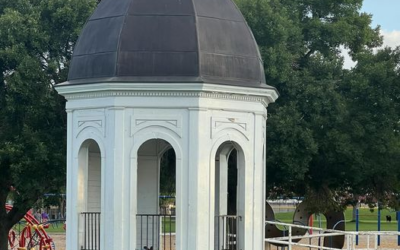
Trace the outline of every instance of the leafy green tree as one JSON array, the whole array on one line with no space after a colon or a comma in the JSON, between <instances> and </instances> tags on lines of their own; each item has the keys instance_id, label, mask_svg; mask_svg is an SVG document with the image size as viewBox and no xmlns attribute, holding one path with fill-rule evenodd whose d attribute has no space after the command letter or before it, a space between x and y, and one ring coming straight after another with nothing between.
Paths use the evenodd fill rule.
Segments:
<instances>
[{"instance_id":1,"label":"leafy green tree","mask_svg":"<svg viewBox=\"0 0 400 250\"><path fill-rule=\"evenodd\" d=\"M65 143L66 127L64 107L64 101L53 88L54 84L65 81L73 47L81 28L96 4L96 1L66 0L50 0L46 1L34 0L0 0L0 250L7 250L7 236L9 231L24 215L44 193L55 192L65 185ZM9 196L13 196L13 208L8 214L4 208Z\"/></svg>"},{"instance_id":2,"label":"leafy green tree","mask_svg":"<svg viewBox=\"0 0 400 250\"><path fill-rule=\"evenodd\" d=\"M341 87L341 92L346 98L350 115L348 119L346 129L351 137L351 145L354 149L351 163L354 167L352 182L353 192L357 194L366 194L370 201L374 202L378 201L383 206L390 206L398 209L400 188L400 171L399 167L400 157L400 48L393 50L389 48L381 49L376 52L368 51L357 54L356 58L358 62L355 68L345 78Z\"/></svg>"},{"instance_id":3,"label":"leafy green tree","mask_svg":"<svg viewBox=\"0 0 400 250\"><path fill-rule=\"evenodd\" d=\"M174 149L171 148L164 153L161 159L160 166L160 194L163 195L171 196L175 196L176 192L176 157Z\"/></svg>"},{"instance_id":4,"label":"leafy green tree","mask_svg":"<svg viewBox=\"0 0 400 250\"><path fill-rule=\"evenodd\" d=\"M343 69L343 59L340 54L341 47L348 48L353 57L381 44L378 27L374 29L370 28L371 16L361 12L362 0L329 0L325 1L311 0L237 0L238 5L244 14L259 44L264 63L267 83L277 87L281 95L276 104L269 106L268 144L267 161L269 190L285 193L295 192L299 195L305 195L313 204L311 210L321 212L334 208L341 209L336 204L337 195L351 184L355 167L350 163L356 149L350 141L354 138L346 131L349 112L346 99L339 90L344 76L349 73Z\"/></svg>"}]
</instances>

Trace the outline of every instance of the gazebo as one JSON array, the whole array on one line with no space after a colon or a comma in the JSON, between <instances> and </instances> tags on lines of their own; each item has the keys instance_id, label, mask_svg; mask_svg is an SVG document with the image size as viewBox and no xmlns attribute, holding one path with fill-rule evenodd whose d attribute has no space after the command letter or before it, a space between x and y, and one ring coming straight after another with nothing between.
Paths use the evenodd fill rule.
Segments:
<instances>
[{"instance_id":1,"label":"gazebo","mask_svg":"<svg viewBox=\"0 0 400 250\"><path fill-rule=\"evenodd\" d=\"M265 230L265 156L267 106L278 98L277 91L265 83L263 66L256 42L242 15L231 0L103 0L85 25L74 51L67 82L57 85L56 90L67 99L68 128L67 177L67 250L90 249L114 250L121 249L186 250L263 249ZM162 214L160 210L160 161L167 150L174 150L176 170L176 212L174 216ZM235 209L228 211L228 203L233 201ZM235 174L234 182L228 176L229 170ZM166 223L171 224L167 231Z\"/></svg>"}]
</instances>

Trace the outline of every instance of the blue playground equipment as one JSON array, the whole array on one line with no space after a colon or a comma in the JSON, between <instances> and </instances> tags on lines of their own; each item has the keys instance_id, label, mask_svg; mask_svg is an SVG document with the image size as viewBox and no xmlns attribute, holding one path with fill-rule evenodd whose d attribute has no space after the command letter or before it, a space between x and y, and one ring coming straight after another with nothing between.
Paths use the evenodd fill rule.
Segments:
<instances>
[{"instance_id":1,"label":"blue playground equipment","mask_svg":"<svg viewBox=\"0 0 400 250\"><path fill-rule=\"evenodd\" d=\"M378 206L377 221L377 231L380 232L381 230L381 208L380 210ZM359 213L359 209L357 209L356 212L356 230L358 233L359 229L359 225L360 221L359 217L360 217ZM397 228L398 232L400 232L400 211L398 211L396 212ZM360 244L359 243L359 237L357 234L356 239L356 245ZM380 235L378 235L378 245L379 247L381 242L380 239ZM400 234L398 237L398 246L400 246Z\"/></svg>"}]
</instances>

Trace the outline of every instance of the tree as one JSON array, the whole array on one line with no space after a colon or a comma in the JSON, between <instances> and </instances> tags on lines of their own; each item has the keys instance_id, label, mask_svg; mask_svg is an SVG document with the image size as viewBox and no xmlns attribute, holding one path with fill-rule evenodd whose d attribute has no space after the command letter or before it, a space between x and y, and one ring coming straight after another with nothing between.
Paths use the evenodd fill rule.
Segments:
<instances>
[{"instance_id":1,"label":"tree","mask_svg":"<svg viewBox=\"0 0 400 250\"><path fill-rule=\"evenodd\" d=\"M400 69L400 47L393 50L389 48L382 49L375 52L367 51L356 55L357 65L344 79L341 88L342 95L346 97L348 109L350 114L346 128L351 136L351 142L354 154L351 163L356 171L353 177L353 192L357 194L366 194L371 202L379 202L383 207L388 205L394 208L399 209L400 179L400 170L398 166L400 159Z\"/></svg>"},{"instance_id":2,"label":"tree","mask_svg":"<svg viewBox=\"0 0 400 250\"><path fill-rule=\"evenodd\" d=\"M65 185L65 141L66 127L64 105L64 101L53 88L54 84L65 81L73 47L81 28L96 4L96 1L66 0L51 0L47 1L33 0L0 0L0 155L0 250L7 250L7 234L14 224L18 222L43 194L49 192L56 192ZM13 195L14 207L8 214L4 208L9 195Z\"/></svg>"},{"instance_id":3,"label":"tree","mask_svg":"<svg viewBox=\"0 0 400 250\"><path fill-rule=\"evenodd\" d=\"M351 186L357 167L352 164L353 155L357 150L351 142L353 138L346 129L350 112L347 107L347 101L340 91L342 80L349 72L343 69L343 59L340 54L341 47L348 48L353 57L381 44L378 27L374 29L370 28L371 15L360 12L363 0L330 0L326 1L308 0L236 0L245 16L259 44L264 63L267 83L276 87L281 95L276 104L269 106L267 162L269 189L286 193L295 192L299 195L305 195L310 204L311 212L323 212L332 208L339 209L336 196Z\"/></svg>"}]
</instances>

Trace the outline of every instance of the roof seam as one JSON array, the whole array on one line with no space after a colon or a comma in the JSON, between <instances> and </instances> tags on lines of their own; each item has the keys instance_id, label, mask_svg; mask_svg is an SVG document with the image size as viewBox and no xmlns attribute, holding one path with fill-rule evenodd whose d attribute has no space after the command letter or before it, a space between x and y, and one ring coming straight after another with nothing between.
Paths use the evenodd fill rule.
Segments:
<instances>
[{"instance_id":1,"label":"roof seam","mask_svg":"<svg viewBox=\"0 0 400 250\"><path fill-rule=\"evenodd\" d=\"M147 52L164 53L189 53L196 52L196 53L199 51L195 50L181 50L183 51L175 50L130 50L126 49L128 50L122 50L120 51L127 52Z\"/></svg>"},{"instance_id":2,"label":"roof seam","mask_svg":"<svg viewBox=\"0 0 400 250\"><path fill-rule=\"evenodd\" d=\"M128 16L143 16L148 17L161 16L165 16L169 17L174 16L180 17L184 16L188 16L190 17L194 15L184 14L128 14Z\"/></svg>"},{"instance_id":3,"label":"roof seam","mask_svg":"<svg viewBox=\"0 0 400 250\"><path fill-rule=\"evenodd\" d=\"M98 21L99 20L110 19L120 17L126 16L124 15L116 15L114 16L107 16L98 18L90 19L89 18L88 22Z\"/></svg>"},{"instance_id":4,"label":"roof seam","mask_svg":"<svg viewBox=\"0 0 400 250\"><path fill-rule=\"evenodd\" d=\"M193 6L194 17L195 23L196 36L197 48L197 52L196 50L198 61L198 74L200 79L202 79L201 69L201 65L200 48L200 41L199 34L198 23L198 19L197 12L195 4L193 0L191 0L191 2ZM189 247L189 246L190 245L186 246Z\"/></svg>"},{"instance_id":5,"label":"roof seam","mask_svg":"<svg viewBox=\"0 0 400 250\"><path fill-rule=\"evenodd\" d=\"M121 40L122 40L121 37L122 31L123 31L126 24L126 20L130 9L133 3L133 1L131 0L125 13L123 16L123 24L122 22L120 33L119 31L118 41L116 53L116 59L114 71L114 76L118 76L119 72L118 73L119 58L120 54Z\"/></svg>"},{"instance_id":6,"label":"roof seam","mask_svg":"<svg viewBox=\"0 0 400 250\"><path fill-rule=\"evenodd\" d=\"M252 30L248 24L245 18L241 12L239 8L236 3L232 1L233 4L242 17L250 35L253 39L253 41L255 44L255 45L257 56L260 62L260 78L259 80L261 84L265 81L266 83L264 68L264 64L259 47Z\"/></svg>"},{"instance_id":7,"label":"roof seam","mask_svg":"<svg viewBox=\"0 0 400 250\"><path fill-rule=\"evenodd\" d=\"M220 53L208 51L199 51L205 54L209 54L223 56L230 56L234 57L247 58L254 58L258 60L259 60L258 56L241 55L231 54Z\"/></svg>"},{"instance_id":8,"label":"roof seam","mask_svg":"<svg viewBox=\"0 0 400 250\"><path fill-rule=\"evenodd\" d=\"M160 51L144 50L121 50L121 52L138 52L161 53L171 53L175 54L182 53L196 53L197 55L198 51L197 50L183 51L172 51L168 50L164 51ZM75 55L75 57L79 57L93 55L100 54L115 53L118 51L114 50L109 50L111 51L106 51L90 53L80 54Z\"/></svg>"},{"instance_id":9,"label":"roof seam","mask_svg":"<svg viewBox=\"0 0 400 250\"><path fill-rule=\"evenodd\" d=\"M242 21L236 20L227 19L215 17L206 16L198 15L198 17L210 19L214 19L224 21L226 21L240 23L245 23L245 22L243 19Z\"/></svg>"},{"instance_id":10,"label":"roof seam","mask_svg":"<svg viewBox=\"0 0 400 250\"><path fill-rule=\"evenodd\" d=\"M98 52L91 53L79 54L73 56L75 57L80 57L92 55L102 54L115 53L117 52L114 50L110 50L112 51L108 51Z\"/></svg>"},{"instance_id":11,"label":"roof seam","mask_svg":"<svg viewBox=\"0 0 400 250\"><path fill-rule=\"evenodd\" d=\"M204 74L204 76L217 79L221 79L236 80L240 80L241 82L245 81L247 82L252 81L259 82L259 79L249 79L234 77L219 76Z\"/></svg>"}]
</instances>

